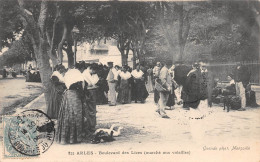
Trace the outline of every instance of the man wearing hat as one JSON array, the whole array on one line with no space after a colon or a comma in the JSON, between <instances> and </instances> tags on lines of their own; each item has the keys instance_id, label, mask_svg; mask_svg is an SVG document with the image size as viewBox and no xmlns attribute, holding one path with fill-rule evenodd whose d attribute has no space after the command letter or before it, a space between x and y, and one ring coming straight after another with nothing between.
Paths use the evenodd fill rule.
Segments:
<instances>
[{"instance_id":1,"label":"man wearing hat","mask_svg":"<svg viewBox=\"0 0 260 162\"><path fill-rule=\"evenodd\" d=\"M113 67L113 62L108 62L109 72L107 76L107 80L109 88L108 96L109 106L115 106L116 104L116 85L118 74L117 70Z\"/></svg>"},{"instance_id":2,"label":"man wearing hat","mask_svg":"<svg viewBox=\"0 0 260 162\"><path fill-rule=\"evenodd\" d=\"M245 89L249 83L251 75L249 71L246 66L244 66L239 62L236 67L233 73L234 75L234 79L236 83L236 92L238 96L240 96L241 101L241 105L242 109L246 107L246 96Z\"/></svg>"},{"instance_id":3,"label":"man wearing hat","mask_svg":"<svg viewBox=\"0 0 260 162\"><path fill-rule=\"evenodd\" d=\"M154 83L156 79L160 77L159 76L161 68L161 63L159 62L157 62L155 67L153 69L153 75ZM159 100L160 96L159 98L159 93L155 88L154 91L154 101L157 105Z\"/></svg>"},{"instance_id":4,"label":"man wearing hat","mask_svg":"<svg viewBox=\"0 0 260 162\"><path fill-rule=\"evenodd\" d=\"M161 80L162 85L164 85L164 87L165 87L167 91L164 92L164 91L159 92L159 98L160 96L158 103L159 101L159 110L155 110L161 115L162 118L169 118L166 113L165 110L169 96L172 86L171 77L168 71L169 71L167 67L167 64L166 63L162 63L163 66L161 70L159 75L159 79Z\"/></svg>"}]
</instances>

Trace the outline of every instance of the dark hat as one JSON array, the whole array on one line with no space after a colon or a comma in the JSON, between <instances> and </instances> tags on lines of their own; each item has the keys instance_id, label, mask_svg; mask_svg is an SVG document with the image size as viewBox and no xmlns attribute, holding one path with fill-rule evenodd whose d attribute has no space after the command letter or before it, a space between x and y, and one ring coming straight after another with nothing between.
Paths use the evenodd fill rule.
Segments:
<instances>
[{"instance_id":1,"label":"dark hat","mask_svg":"<svg viewBox=\"0 0 260 162\"><path fill-rule=\"evenodd\" d=\"M175 64L183 64L185 62L181 61L175 61Z\"/></svg>"},{"instance_id":2,"label":"dark hat","mask_svg":"<svg viewBox=\"0 0 260 162\"><path fill-rule=\"evenodd\" d=\"M107 62L108 65L113 65L113 62Z\"/></svg>"},{"instance_id":3,"label":"dark hat","mask_svg":"<svg viewBox=\"0 0 260 162\"><path fill-rule=\"evenodd\" d=\"M66 67L61 64L59 64L59 67L58 65L57 70L64 70L65 68Z\"/></svg>"},{"instance_id":4,"label":"dark hat","mask_svg":"<svg viewBox=\"0 0 260 162\"><path fill-rule=\"evenodd\" d=\"M85 67L85 61L80 61L82 62L79 62L78 68L80 69L84 69Z\"/></svg>"},{"instance_id":5,"label":"dark hat","mask_svg":"<svg viewBox=\"0 0 260 162\"><path fill-rule=\"evenodd\" d=\"M229 76L233 79L234 79L234 75L231 73L227 76Z\"/></svg>"}]
</instances>

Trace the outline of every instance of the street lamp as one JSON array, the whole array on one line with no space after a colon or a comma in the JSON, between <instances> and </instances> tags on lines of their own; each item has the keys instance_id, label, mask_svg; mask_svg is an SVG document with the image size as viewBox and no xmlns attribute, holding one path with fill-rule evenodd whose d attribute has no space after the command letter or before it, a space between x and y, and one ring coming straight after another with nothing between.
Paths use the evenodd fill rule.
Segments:
<instances>
[{"instance_id":1,"label":"street lamp","mask_svg":"<svg viewBox=\"0 0 260 162\"><path fill-rule=\"evenodd\" d=\"M74 41L74 65L76 65L76 59L77 45L77 37L79 33L79 29L75 26L74 27L72 30L73 37Z\"/></svg>"}]
</instances>

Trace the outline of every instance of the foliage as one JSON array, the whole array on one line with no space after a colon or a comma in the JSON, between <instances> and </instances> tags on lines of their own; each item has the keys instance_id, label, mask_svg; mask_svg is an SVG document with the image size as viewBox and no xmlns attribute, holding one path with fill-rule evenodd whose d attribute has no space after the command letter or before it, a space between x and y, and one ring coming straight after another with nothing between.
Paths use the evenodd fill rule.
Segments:
<instances>
[{"instance_id":1,"label":"foliage","mask_svg":"<svg viewBox=\"0 0 260 162\"><path fill-rule=\"evenodd\" d=\"M254 13L250 2L188 2L183 4L185 9L188 10L195 6L199 6L201 10L198 10L191 15L190 20L190 28L185 48L185 51L182 56L184 61L200 60L200 59L220 61L229 61L252 60L257 58L259 52L258 45L259 38L255 38L259 35L259 26L256 25L256 16ZM164 58L171 58L171 55L175 56L178 55L179 46L178 43L178 16L173 13L168 13L167 9L163 19L168 20L172 20L170 24L169 21L164 22L166 30L168 34L164 34L163 30L159 28L154 28L154 36L149 38L149 45L156 45L156 48L152 48L154 53L163 53L170 56ZM168 4L173 10L176 3L169 3ZM162 38L163 35L165 39Z\"/></svg>"},{"instance_id":2,"label":"foliage","mask_svg":"<svg viewBox=\"0 0 260 162\"><path fill-rule=\"evenodd\" d=\"M18 40L14 41L11 45L9 49L5 52L1 56L3 63L1 63L1 64L10 66L21 63L25 63L26 61L30 61L34 58L34 54L33 51L32 46L28 37L24 36Z\"/></svg>"},{"instance_id":3,"label":"foliage","mask_svg":"<svg viewBox=\"0 0 260 162\"><path fill-rule=\"evenodd\" d=\"M23 28L22 23L20 19L19 12L19 8L15 7L17 6L17 2L12 0L1 0L0 3L0 37L1 41L0 46L0 50L5 47L9 47L12 41L15 41L17 34L19 34L22 30Z\"/></svg>"},{"instance_id":4,"label":"foliage","mask_svg":"<svg viewBox=\"0 0 260 162\"><path fill-rule=\"evenodd\" d=\"M124 57L127 57L127 50L131 49L135 51L137 57L142 56L155 56L164 59L173 59L180 53L182 53L182 60L207 59L213 59L221 61L226 60L233 60L252 59L256 57L258 53L258 41L259 27L256 23L256 19L255 6L260 4L255 2L230 2L220 1L185 2L95 2L49 1L48 4L48 13L46 23L46 34L52 59L57 59L57 54L61 47L66 51L73 54L71 46L73 37L72 28L76 25L79 30L78 39L82 41L93 42L112 38L117 40L118 47ZM16 6L17 1L12 1L2 0L1 21L6 23L0 23L2 47L6 46L15 40L15 35L24 29L19 12L19 8L15 7L11 9L11 6ZM33 14L35 21L39 16L41 3L37 1L28 3L24 6ZM203 58L204 54L208 55ZM183 52L179 51L183 48Z\"/></svg>"}]
</instances>

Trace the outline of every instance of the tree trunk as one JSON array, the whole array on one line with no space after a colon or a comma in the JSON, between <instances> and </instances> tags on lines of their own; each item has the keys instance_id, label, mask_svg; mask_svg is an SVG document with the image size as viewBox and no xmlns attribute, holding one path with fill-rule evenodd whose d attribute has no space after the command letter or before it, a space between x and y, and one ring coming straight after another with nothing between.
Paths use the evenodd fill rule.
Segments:
<instances>
[{"instance_id":1,"label":"tree trunk","mask_svg":"<svg viewBox=\"0 0 260 162\"><path fill-rule=\"evenodd\" d=\"M125 60L125 64L123 65L128 65L128 56L130 48L130 43L129 43L127 48L126 49Z\"/></svg>"},{"instance_id":2,"label":"tree trunk","mask_svg":"<svg viewBox=\"0 0 260 162\"><path fill-rule=\"evenodd\" d=\"M52 73L49 61L49 56L47 50L48 45L47 44L47 40L45 32L45 23L47 15L48 6L47 1L42 1L41 4L40 14L37 23L34 19L33 16L29 11L24 8L24 1L22 0L18 0L21 11L21 15L23 16L25 24L25 29L28 33L29 38L30 37L36 57L37 64L39 68L40 72L40 76L42 81L46 103L46 107L47 106L49 101L51 84L50 79L51 73Z\"/></svg>"},{"instance_id":3,"label":"tree trunk","mask_svg":"<svg viewBox=\"0 0 260 162\"><path fill-rule=\"evenodd\" d=\"M66 51L68 59L68 67L71 68L74 66L74 54L72 49L73 43L72 35L71 32L70 32L67 37L67 50Z\"/></svg>"},{"instance_id":4,"label":"tree trunk","mask_svg":"<svg viewBox=\"0 0 260 162\"><path fill-rule=\"evenodd\" d=\"M52 72L49 61L49 56L47 52L47 41L42 38L40 38L40 44L38 52L38 57L37 59L38 65L40 72L41 80L43 85L44 91L45 96L46 106L48 106L50 95L50 90L51 86L50 77L52 73Z\"/></svg>"},{"instance_id":5,"label":"tree trunk","mask_svg":"<svg viewBox=\"0 0 260 162\"><path fill-rule=\"evenodd\" d=\"M131 50L133 51L133 69L136 69L136 50L135 49Z\"/></svg>"},{"instance_id":6,"label":"tree trunk","mask_svg":"<svg viewBox=\"0 0 260 162\"><path fill-rule=\"evenodd\" d=\"M58 66L58 59L56 53L56 51L54 50L49 50L49 55L52 62L52 66L55 67L57 64Z\"/></svg>"},{"instance_id":7,"label":"tree trunk","mask_svg":"<svg viewBox=\"0 0 260 162\"><path fill-rule=\"evenodd\" d=\"M121 62L122 66L125 65L127 65L127 57L125 53L123 52L125 51L121 51Z\"/></svg>"},{"instance_id":8,"label":"tree trunk","mask_svg":"<svg viewBox=\"0 0 260 162\"><path fill-rule=\"evenodd\" d=\"M141 60L141 54L140 49L137 49L136 55L137 53L136 57L137 56L139 64L140 64Z\"/></svg>"},{"instance_id":9,"label":"tree trunk","mask_svg":"<svg viewBox=\"0 0 260 162\"><path fill-rule=\"evenodd\" d=\"M74 54L72 49L72 45L70 43L67 48L67 52L66 50L67 54L68 60L68 67L71 68L74 66Z\"/></svg>"},{"instance_id":10,"label":"tree trunk","mask_svg":"<svg viewBox=\"0 0 260 162\"><path fill-rule=\"evenodd\" d=\"M182 57L184 53L185 44L181 44L180 47L180 52L178 57L177 58L178 61L182 61L182 58L184 57Z\"/></svg>"},{"instance_id":11,"label":"tree trunk","mask_svg":"<svg viewBox=\"0 0 260 162\"><path fill-rule=\"evenodd\" d=\"M182 4L178 7L179 9L179 27L178 36L180 52L178 57L177 57L179 61L182 61L184 53L184 51L186 43L189 33L190 27L189 14L191 10L191 9L187 12L185 16L184 17L184 13L183 4Z\"/></svg>"},{"instance_id":12,"label":"tree trunk","mask_svg":"<svg viewBox=\"0 0 260 162\"><path fill-rule=\"evenodd\" d=\"M63 55L62 48L67 37L67 33L68 33L67 27L64 21L63 24L63 35L61 40L59 44L58 45L58 54L60 63L64 62L63 61Z\"/></svg>"},{"instance_id":13,"label":"tree trunk","mask_svg":"<svg viewBox=\"0 0 260 162\"><path fill-rule=\"evenodd\" d=\"M50 32L47 30L46 33L47 38L49 46L49 51L48 49L49 56L52 62L52 67L55 67L58 63L58 59L56 53L56 52L53 48L53 44Z\"/></svg>"},{"instance_id":14,"label":"tree trunk","mask_svg":"<svg viewBox=\"0 0 260 162\"><path fill-rule=\"evenodd\" d=\"M167 10L173 10L166 5L162 2L158 2L157 5L158 11L157 20L158 18L160 23L159 23L162 30L164 34L165 38L167 41L168 48L172 53L172 61L173 63L178 60L178 56L179 54L174 53L175 49L174 47L177 46L174 43L174 39L173 39L175 36L172 31L175 30L174 25L174 20L173 19L169 20L171 21L171 26L168 28L165 21L165 10L167 7ZM180 29L178 34L179 42L181 42L182 36L180 33L182 33L182 27L178 28Z\"/></svg>"},{"instance_id":15,"label":"tree trunk","mask_svg":"<svg viewBox=\"0 0 260 162\"><path fill-rule=\"evenodd\" d=\"M182 56L184 51L183 38L183 24L184 26L183 21L184 18L183 13L183 5L181 4L182 5L178 6L179 12L179 27L178 34L179 48L180 52L179 50L179 56L176 58L180 61L181 61L180 58L181 58L181 54Z\"/></svg>"},{"instance_id":16,"label":"tree trunk","mask_svg":"<svg viewBox=\"0 0 260 162\"><path fill-rule=\"evenodd\" d=\"M74 65L76 65L77 59L76 60L77 56L76 53L77 55L77 41L75 37L74 42Z\"/></svg>"},{"instance_id":17,"label":"tree trunk","mask_svg":"<svg viewBox=\"0 0 260 162\"><path fill-rule=\"evenodd\" d=\"M260 41L259 37L257 37L258 41L258 49L259 53L258 54L258 58L257 58L259 63L260 59ZM257 32L259 36L260 19L260 15L259 14L256 18L256 19L258 26L258 31ZM258 70L258 76L260 76L260 70ZM260 84L260 78L258 81L258 84Z\"/></svg>"}]
</instances>

